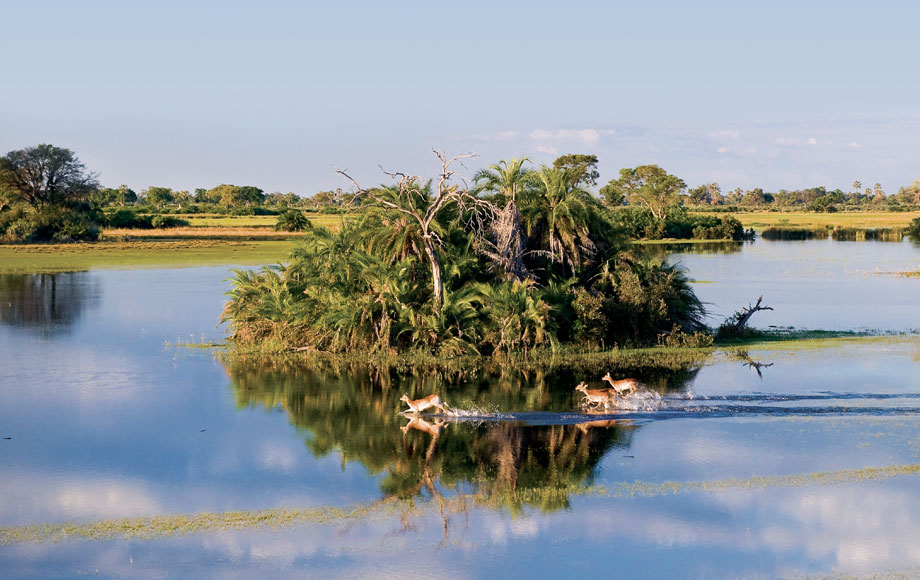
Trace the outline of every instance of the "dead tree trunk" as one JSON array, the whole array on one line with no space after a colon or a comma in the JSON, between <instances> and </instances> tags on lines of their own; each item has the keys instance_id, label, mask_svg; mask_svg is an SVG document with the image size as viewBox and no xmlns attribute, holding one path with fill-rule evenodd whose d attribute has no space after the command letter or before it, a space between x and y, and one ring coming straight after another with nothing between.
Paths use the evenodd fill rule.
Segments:
<instances>
[{"instance_id":1,"label":"dead tree trunk","mask_svg":"<svg viewBox=\"0 0 920 580\"><path fill-rule=\"evenodd\" d=\"M744 329L752 315L758 311L773 310L773 307L761 306L763 296L761 295L754 306L749 306L743 309L734 316L738 318L733 325L733 334L737 335Z\"/></svg>"}]
</instances>

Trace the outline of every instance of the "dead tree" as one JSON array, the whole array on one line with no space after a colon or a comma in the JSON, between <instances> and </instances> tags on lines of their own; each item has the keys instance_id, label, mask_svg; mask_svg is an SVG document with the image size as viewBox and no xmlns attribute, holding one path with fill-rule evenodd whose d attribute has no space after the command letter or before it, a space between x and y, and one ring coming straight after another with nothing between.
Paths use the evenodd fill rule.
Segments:
<instances>
[{"instance_id":1,"label":"dead tree","mask_svg":"<svg viewBox=\"0 0 920 580\"><path fill-rule=\"evenodd\" d=\"M730 336L737 336L741 334L753 314L759 311L773 310L773 307L761 306L763 296L761 295L753 306L743 307L742 310L737 312L727 319L719 329L719 334Z\"/></svg>"},{"instance_id":2,"label":"dead tree","mask_svg":"<svg viewBox=\"0 0 920 580\"><path fill-rule=\"evenodd\" d=\"M443 152L434 150L435 154L441 162L441 171L438 181L437 190L430 199L422 193L424 180L419 176L410 176L402 173L383 170L385 174L397 180L395 195L386 195L379 189L363 189L344 169L335 171L350 180L356 188L355 201L366 197L381 207L404 214L419 225L425 257L430 266L432 278L432 291L435 305L439 310L443 303L443 288L441 266L438 249L444 243L433 229L432 224L441 211L452 204L457 204L461 214L469 212L479 213L485 209L483 200L479 200L471 194L465 180L461 177L462 185L451 181L456 174L450 167L455 163L462 163L463 159L475 157L475 154L463 154L449 157Z\"/></svg>"}]
</instances>

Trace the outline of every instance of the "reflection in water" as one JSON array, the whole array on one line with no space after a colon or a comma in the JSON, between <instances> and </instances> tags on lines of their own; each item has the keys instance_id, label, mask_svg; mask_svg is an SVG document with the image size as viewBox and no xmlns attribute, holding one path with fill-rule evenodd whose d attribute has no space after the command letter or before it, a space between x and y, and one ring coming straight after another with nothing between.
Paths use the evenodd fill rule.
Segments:
<instances>
[{"instance_id":1,"label":"reflection in water","mask_svg":"<svg viewBox=\"0 0 920 580\"><path fill-rule=\"evenodd\" d=\"M641 249L642 253L648 257L663 260L675 253L702 254L736 254L741 252L746 243L749 245L753 242L728 242L724 241L714 242L701 242L674 242L647 244L642 244L635 246Z\"/></svg>"},{"instance_id":2,"label":"reflection in water","mask_svg":"<svg viewBox=\"0 0 920 580\"><path fill-rule=\"evenodd\" d=\"M235 360L226 362L239 407L283 408L292 424L304 432L307 446L315 456L324 456L337 449L345 461L358 461L373 475L380 475L379 486L385 496L399 498L426 497L442 503L447 489L457 494L470 488L479 501L517 513L527 505L549 512L569 506L568 493L591 484L598 461L613 448L628 448L636 425L629 421L612 419L585 421L578 410L572 369L532 372L502 370L459 373L450 377L433 373L402 374L392 370L356 365L344 368L321 370L314 365L286 362L265 365L250 361ZM398 413L402 392L415 396L437 392L455 408L473 408L504 412L515 411L568 413L568 424L530 425L516 421L445 421L443 417L405 416ZM681 379L680 388L692 379L700 367L696 363L678 371L646 369L647 382L667 386L665 377Z\"/></svg>"},{"instance_id":3,"label":"reflection in water","mask_svg":"<svg viewBox=\"0 0 920 580\"><path fill-rule=\"evenodd\" d=\"M68 272L45 274L0 274L0 323L38 331L43 337L70 331L85 311L99 305L102 292L100 282L88 272Z\"/></svg>"}]
</instances>

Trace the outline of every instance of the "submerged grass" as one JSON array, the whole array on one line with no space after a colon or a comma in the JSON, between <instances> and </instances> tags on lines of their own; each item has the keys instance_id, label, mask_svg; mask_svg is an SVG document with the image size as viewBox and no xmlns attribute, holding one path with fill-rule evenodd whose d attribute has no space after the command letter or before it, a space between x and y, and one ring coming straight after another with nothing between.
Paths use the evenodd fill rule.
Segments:
<instances>
[{"instance_id":1,"label":"submerged grass","mask_svg":"<svg viewBox=\"0 0 920 580\"><path fill-rule=\"evenodd\" d=\"M103 520L83 523L69 522L0 527L0 545L69 541L154 540L177 536L257 529L277 529L305 525L326 525L345 524L393 516L403 517L409 510L420 514L424 509L455 513L468 512L471 505L490 506L526 503L537 504L584 496L618 499L651 498L691 493L712 493L779 488L838 485L887 480L895 477L920 475L920 463L895 465L793 475L758 476L705 481L626 482L609 486L566 486L507 490L494 494L480 492L469 494L458 493L442 504L432 501L419 504L415 501L389 498L347 507L281 508L253 511L164 515Z\"/></svg>"},{"instance_id":2,"label":"submerged grass","mask_svg":"<svg viewBox=\"0 0 920 580\"><path fill-rule=\"evenodd\" d=\"M897 344L913 342L920 342L920 336L916 333L891 333L883 334L867 332L815 330L780 329L776 330L762 331L755 330L748 337L737 339L722 339L717 341L716 346L724 351L740 348L756 350L810 350L845 347L860 344Z\"/></svg>"}]
</instances>

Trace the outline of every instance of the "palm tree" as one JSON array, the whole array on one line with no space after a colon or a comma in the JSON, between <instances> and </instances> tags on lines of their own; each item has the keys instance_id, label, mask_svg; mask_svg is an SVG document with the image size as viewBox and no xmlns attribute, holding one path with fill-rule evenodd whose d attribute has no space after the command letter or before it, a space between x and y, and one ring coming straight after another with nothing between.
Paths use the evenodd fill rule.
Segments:
<instances>
[{"instance_id":1,"label":"palm tree","mask_svg":"<svg viewBox=\"0 0 920 580\"><path fill-rule=\"evenodd\" d=\"M528 235L539 240L550 260L568 268L572 276L576 275L586 258L595 252L595 246L590 236L590 224L592 217L592 206L596 203L588 192L575 184L568 171L544 166L534 176L537 193L528 200L529 202L522 213L525 227Z\"/></svg>"},{"instance_id":2,"label":"palm tree","mask_svg":"<svg viewBox=\"0 0 920 580\"><path fill-rule=\"evenodd\" d=\"M517 204L518 194L525 192L529 184L528 176L530 172L522 166L530 159L523 157L518 159L513 158L509 161L503 160L477 172L473 179L476 186L474 190L476 194L487 192L493 194L493 206L503 208L497 211L491 225L491 239L482 239L479 251L490 259L498 270L503 271L508 278L523 280L529 276L523 261L523 256L526 250L522 234L520 215Z\"/></svg>"}]
</instances>

